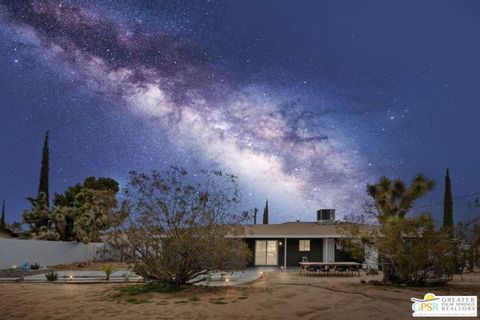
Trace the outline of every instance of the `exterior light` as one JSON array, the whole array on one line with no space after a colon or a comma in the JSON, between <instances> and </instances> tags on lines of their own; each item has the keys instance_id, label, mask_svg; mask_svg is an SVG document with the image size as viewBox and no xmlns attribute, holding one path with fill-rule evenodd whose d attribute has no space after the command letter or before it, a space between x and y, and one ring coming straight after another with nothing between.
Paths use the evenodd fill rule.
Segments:
<instances>
[{"instance_id":1,"label":"exterior light","mask_svg":"<svg viewBox=\"0 0 480 320\"><path fill-rule=\"evenodd\" d=\"M11 268L16 269L17 266L15 264L11 266L13 267Z\"/></svg>"},{"instance_id":2,"label":"exterior light","mask_svg":"<svg viewBox=\"0 0 480 320\"><path fill-rule=\"evenodd\" d=\"M281 266L281 270L285 269L283 268L285 267Z\"/></svg>"},{"instance_id":3,"label":"exterior light","mask_svg":"<svg viewBox=\"0 0 480 320\"><path fill-rule=\"evenodd\" d=\"M260 277L263 277L263 272L260 272Z\"/></svg>"},{"instance_id":4,"label":"exterior light","mask_svg":"<svg viewBox=\"0 0 480 320\"><path fill-rule=\"evenodd\" d=\"M279 246L283 246L281 245L283 244L280 240L279 245Z\"/></svg>"},{"instance_id":5,"label":"exterior light","mask_svg":"<svg viewBox=\"0 0 480 320\"><path fill-rule=\"evenodd\" d=\"M73 276L71 274L69 277L70 282L71 281L73 280Z\"/></svg>"}]
</instances>

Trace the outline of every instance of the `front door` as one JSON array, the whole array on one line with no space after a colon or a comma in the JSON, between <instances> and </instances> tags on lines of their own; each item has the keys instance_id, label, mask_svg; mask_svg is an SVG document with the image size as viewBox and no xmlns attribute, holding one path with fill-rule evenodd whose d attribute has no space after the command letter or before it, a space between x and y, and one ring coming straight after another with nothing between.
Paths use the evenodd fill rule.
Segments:
<instances>
[{"instance_id":1,"label":"front door","mask_svg":"<svg viewBox=\"0 0 480 320\"><path fill-rule=\"evenodd\" d=\"M256 240L255 251L255 265L278 265L278 240Z\"/></svg>"}]
</instances>

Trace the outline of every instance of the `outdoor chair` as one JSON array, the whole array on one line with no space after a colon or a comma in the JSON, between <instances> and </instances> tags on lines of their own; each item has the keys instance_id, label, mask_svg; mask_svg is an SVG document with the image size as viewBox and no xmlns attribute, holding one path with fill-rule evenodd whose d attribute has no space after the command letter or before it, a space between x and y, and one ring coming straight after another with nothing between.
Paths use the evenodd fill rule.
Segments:
<instances>
[{"instance_id":1,"label":"outdoor chair","mask_svg":"<svg viewBox=\"0 0 480 320\"><path fill-rule=\"evenodd\" d=\"M317 274L319 271L319 267L317 266L308 266L307 269L307 274L311 274L312 273Z\"/></svg>"},{"instance_id":2,"label":"outdoor chair","mask_svg":"<svg viewBox=\"0 0 480 320\"><path fill-rule=\"evenodd\" d=\"M308 276L309 270L308 272L308 267L301 266L300 273L302 273L302 271L306 271L306 272ZM308 257L306 256L302 256L301 258L301 262L308 262Z\"/></svg>"},{"instance_id":3,"label":"outdoor chair","mask_svg":"<svg viewBox=\"0 0 480 320\"><path fill-rule=\"evenodd\" d=\"M345 266L336 266L334 270L334 274L338 273L337 272L341 273L345 273L345 274L349 271L347 267Z\"/></svg>"},{"instance_id":4,"label":"outdoor chair","mask_svg":"<svg viewBox=\"0 0 480 320\"><path fill-rule=\"evenodd\" d=\"M351 267L350 265L349 271L350 271L353 276L355 274L353 273L358 273L359 277L360 275L360 269L358 265L352 265Z\"/></svg>"},{"instance_id":5,"label":"outdoor chair","mask_svg":"<svg viewBox=\"0 0 480 320\"><path fill-rule=\"evenodd\" d=\"M324 274L322 275L326 275L330 274L330 268L331 270L330 266L326 265L325 265L319 270Z\"/></svg>"}]
</instances>

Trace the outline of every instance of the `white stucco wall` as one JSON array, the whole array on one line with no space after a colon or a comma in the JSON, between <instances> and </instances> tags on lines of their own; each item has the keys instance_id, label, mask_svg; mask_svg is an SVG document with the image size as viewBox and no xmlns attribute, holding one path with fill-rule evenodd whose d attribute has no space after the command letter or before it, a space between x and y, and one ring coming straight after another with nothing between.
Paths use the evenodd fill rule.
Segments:
<instances>
[{"instance_id":1,"label":"white stucco wall","mask_svg":"<svg viewBox=\"0 0 480 320\"><path fill-rule=\"evenodd\" d=\"M11 239L0 239L0 268L6 268L14 265L18 266L26 262L31 263L38 263L42 266L48 266L69 263L108 259L108 251L103 243L93 243L86 245L82 243L55 241L29 240Z\"/></svg>"}]
</instances>

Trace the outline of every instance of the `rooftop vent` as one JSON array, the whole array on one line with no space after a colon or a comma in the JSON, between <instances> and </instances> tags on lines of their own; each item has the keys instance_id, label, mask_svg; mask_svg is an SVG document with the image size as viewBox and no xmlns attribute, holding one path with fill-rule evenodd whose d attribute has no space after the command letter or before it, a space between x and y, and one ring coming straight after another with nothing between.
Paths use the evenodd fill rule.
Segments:
<instances>
[{"instance_id":1,"label":"rooftop vent","mask_svg":"<svg viewBox=\"0 0 480 320\"><path fill-rule=\"evenodd\" d=\"M317 222L334 222L335 218L335 209L321 209L317 211Z\"/></svg>"}]
</instances>

